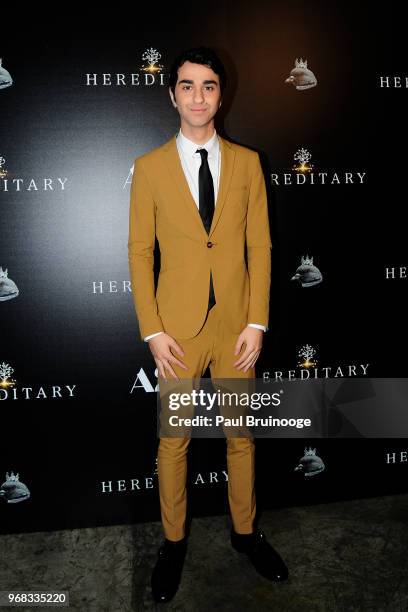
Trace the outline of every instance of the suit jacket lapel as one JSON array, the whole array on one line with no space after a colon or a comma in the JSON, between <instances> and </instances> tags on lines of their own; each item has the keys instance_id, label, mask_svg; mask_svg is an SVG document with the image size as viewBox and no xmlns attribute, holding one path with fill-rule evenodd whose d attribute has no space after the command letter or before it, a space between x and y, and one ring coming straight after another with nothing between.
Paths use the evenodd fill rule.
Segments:
<instances>
[{"instance_id":1,"label":"suit jacket lapel","mask_svg":"<svg viewBox=\"0 0 408 612\"><path fill-rule=\"evenodd\" d=\"M235 156L235 151L229 142L223 138L219 136L221 159L221 173L217 197L214 214L209 234L211 236L218 222L225 203L232 176Z\"/></svg>"},{"instance_id":2,"label":"suit jacket lapel","mask_svg":"<svg viewBox=\"0 0 408 612\"><path fill-rule=\"evenodd\" d=\"M170 173L182 198L185 209L187 213L194 221L200 232L207 236L198 208L192 195L186 178L183 169L178 153L175 134L166 144L164 148L165 159ZM208 237L212 234L219 220L226 198L232 175L235 155L235 152L228 141L219 136L221 159L221 173L217 197L213 219Z\"/></svg>"}]
</instances>

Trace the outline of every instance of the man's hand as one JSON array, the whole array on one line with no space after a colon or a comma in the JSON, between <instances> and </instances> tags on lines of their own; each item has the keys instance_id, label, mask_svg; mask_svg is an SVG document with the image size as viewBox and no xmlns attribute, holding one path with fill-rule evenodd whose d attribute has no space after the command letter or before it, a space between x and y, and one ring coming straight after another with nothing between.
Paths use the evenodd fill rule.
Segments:
<instances>
[{"instance_id":1,"label":"man's hand","mask_svg":"<svg viewBox=\"0 0 408 612\"><path fill-rule=\"evenodd\" d=\"M189 368L183 362L173 355L171 349L183 357L184 352L175 339L166 333L162 333L157 336L152 338L148 342L149 346L158 369L161 376L166 380L165 369L178 381L180 380L172 368L171 363L176 364L187 370Z\"/></svg>"},{"instance_id":2,"label":"man's hand","mask_svg":"<svg viewBox=\"0 0 408 612\"><path fill-rule=\"evenodd\" d=\"M262 346L264 332L262 330L247 326L240 334L236 342L234 355L237 355L241 349L244 342L246 346L245 349L239 359L233 365L238 369L247 372L249 368L253 367L259 356Z\"/></svg>"}]
</instances>

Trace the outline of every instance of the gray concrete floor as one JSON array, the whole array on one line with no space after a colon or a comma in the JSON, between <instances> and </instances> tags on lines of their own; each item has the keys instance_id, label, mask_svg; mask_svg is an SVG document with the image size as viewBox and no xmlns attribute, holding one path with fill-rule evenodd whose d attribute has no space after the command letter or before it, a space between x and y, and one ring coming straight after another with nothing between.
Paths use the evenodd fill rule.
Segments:
<instances>
[{"instance_id":1,"label":"gray concrete floor","mask_svg":"<svg viewBox=\"0 0 408 612\"><path fill-rule=\"evenodd\" d=\"M156 523L0 536L0 590L13 589L66 590L70 592L71 610L82 612L119 612L161 609L184 611L238 611L243 610L283 612L406 612L408 608L408 495L398 495L268 511L264 511L258 524L288 564L291 578L285 583L272 583L259 576L246 559L232 549L229 540L230 517L193 518L188 549L181 585L173 601L167 604L153 604L150 593L150 575L162 537L161 523ZM50 608L24 607L0 609L45 610Z\"/></svg>"}]
</instances>

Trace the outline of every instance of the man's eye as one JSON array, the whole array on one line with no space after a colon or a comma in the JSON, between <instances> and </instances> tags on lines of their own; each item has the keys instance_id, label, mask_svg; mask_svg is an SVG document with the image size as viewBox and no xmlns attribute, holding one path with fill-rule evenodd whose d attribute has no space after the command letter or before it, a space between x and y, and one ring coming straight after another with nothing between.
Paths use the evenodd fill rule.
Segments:
<instances>
[{"instance_id":1,"label":"man's eye","mask_svg":"<svg viewBox=\"0 0 408 612\"><path fill-rule=\"evenodd\" d=\"M191 89L191 85L183 85L182 88L183 90L190 89ZM212 90L210 91L214 90L214 86L210 85L204 87L208 90Z\"/></svg>"}]
</instances>

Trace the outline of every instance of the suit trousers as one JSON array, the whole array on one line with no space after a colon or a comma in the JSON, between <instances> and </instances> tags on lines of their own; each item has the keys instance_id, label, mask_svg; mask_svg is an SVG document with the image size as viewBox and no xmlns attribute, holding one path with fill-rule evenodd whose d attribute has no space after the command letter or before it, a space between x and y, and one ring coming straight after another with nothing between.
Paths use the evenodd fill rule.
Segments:
<instances>
[{"instance_id":1,"label":"suit trousers","mask_svg":"<svg viewBox=\"0 0 408 612\"><path fill-rule=\"evenodd\" d=\"M211 375L211 379L255 378L255 367L250 368L247 372L236 369L233 365L245 349L245 344L238 355L234 355L235 345L239 335L227 330L220 319L217 302L208 312L206 320L201 330L195 337L187 339L175 339L184 351L184 357L174 353L189 369L184 371L179 365L171 364L179 379L190 378L201 378L209 365ZM157 460L161 516L164 534L167 539L174 541L182 539L185 535L185 526L187 502L186 486L187 470L187 454L190 437L160 437ZM256 509L256 502L254 486L255 474L255 445L252 435L248 437L226 437L228 481L228 498L232 521L235 532L242 534L252 533ZM167 380L171 375L166 372ZM161 377L159 372L159 387Z\"/></svg>"}]
</instances>

